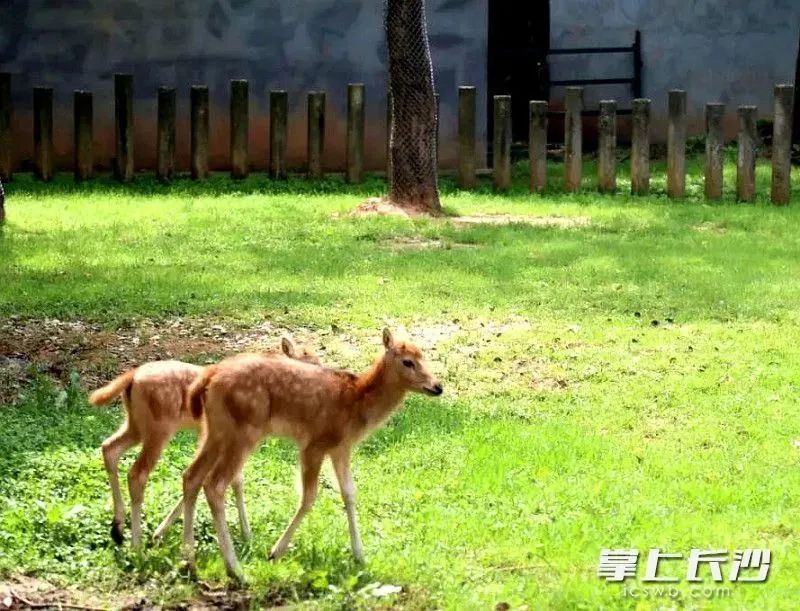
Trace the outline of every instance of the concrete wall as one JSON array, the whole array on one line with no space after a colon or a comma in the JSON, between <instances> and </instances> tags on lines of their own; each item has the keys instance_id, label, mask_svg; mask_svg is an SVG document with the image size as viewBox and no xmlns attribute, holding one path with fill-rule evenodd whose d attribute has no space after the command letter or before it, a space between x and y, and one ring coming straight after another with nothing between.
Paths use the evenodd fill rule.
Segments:
<instances>
[{"instance_id":1,"label":"concrete wall","mask_svg":"<svg viewBox=\"0 0 800 611\"><path fill-rule=\"evenodd\" d=\"M55 113L56 164L67 169L72 163L72 90L89 89L95 93L95 127L98 164L108 167L113 151L113 72L133 72L135 84L135 154L137 167L153 167L155 158L155 91L161 85L178 87L178 142L179 169L188 168L188 89L193 83L210 86L212 127L210 151L212 168L228 167L228 95L230 78L250 79L250 146L252 165L257 169L266 168L268 139L268 90L287 89L290 102L290 167L300 168L305 161L306 115L306 92L317 88L328 92L326 147L326 167L343 168L344 129L347 82L364 82L367 96L366 163L369 168L385 168L385 122L386 63L382 2L375 0L46 0L1 0L0 9L0 70L12 72L15 107L15 136L17 160L30 159L32 146L31 88L37 84L55 87ZM484 85L486 66L486 4L480 0L428 0L430 41L442 107L442 164L451 164L455 155L456 86L463 84ZM481 139L485 128L483 118L479 127Z\"/></svg>"},{"instance_id":2,"label":"concrete wall","mask_svg":"<svg viewBox=\"0 0 800 611\"><path fill-rule=\"evenodd\" d=\"M632 43L635 29L641 30L643 42L643 95L653 98L654 141L665 140L666 95L669 88L687 89L691 133L701 133L704 128L704 106L706 102L723 102L728 106L725 123L726 136L733 137L736 130L735 107L742 104L756 104L761 118L771 118L774 84L793 81L800 23L800 0L624 0L553 0L551 4L551 40L553 48L581 46L615 46ZM630 55L603 55L590 60L565 56L551 60L551 76L555 79L564 78L630 76ZM629 108L629 89L623 85L587 89L587 103L597 108L597 101L604 97L615 98ZM563 97L563 91L554 90L553 99Z\"/></svg>"}]
</instances>

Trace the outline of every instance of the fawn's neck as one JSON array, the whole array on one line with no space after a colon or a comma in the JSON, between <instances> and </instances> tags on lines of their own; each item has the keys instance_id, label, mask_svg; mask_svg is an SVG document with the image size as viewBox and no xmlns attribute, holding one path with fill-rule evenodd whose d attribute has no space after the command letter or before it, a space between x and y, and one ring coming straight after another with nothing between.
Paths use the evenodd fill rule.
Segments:
<instances>
[{"instance_id":1,"label":"fawn's neck","mask_svg":"<svg viewBox=\"0 0 800 611\"><path fill-rule=\"evenodd\" d=\"M398 379L393 379L386 367L385 360L382 358L374 362L370 369L359 375L356 381L356 411L361 418L367 430L371 430L382 424L396 409L402 401L406 393L405 387Z\"/></svg>"}]
</instances>

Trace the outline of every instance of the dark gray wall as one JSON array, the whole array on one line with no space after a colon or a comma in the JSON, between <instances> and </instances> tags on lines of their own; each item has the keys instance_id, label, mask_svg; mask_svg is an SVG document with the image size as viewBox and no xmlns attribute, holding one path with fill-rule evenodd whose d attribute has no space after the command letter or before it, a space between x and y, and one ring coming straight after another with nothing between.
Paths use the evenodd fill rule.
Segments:
<instances>
[{"instance_id":1,"label":"dark gray wall","mask_svg":"<svg viewBox=\"0 0 800 611\"><path fill-rule=\"evenodd\" d=\"M13 72L18 160L31 157L31 87L48 85L56 88L56 151L59 164L67 168L71 160L72 119L71 110L73 89L88 89L95 92L98 163L108 165L113 151L112 84L114 72L133 72L135 81L136 165L154 166L155 90L162 85L178 87L178 147L180 167L188 165L188 91L190 84L207 84L211 89L212 107L211 166L224 169L228 162L228 95L230 78L250 79L251 103L251 156L254 168L266 167L268 128L268 89L288 89L290 98L290 164L299 168L305 160L306 91L319 88L328 92L327 164L331 169L343 167L345 99L347 82L365 82L367 95L366 162L370 168L385 167L385 52L382 2L375 0L1 0L0 11L0 70ZM483 89L486 66L486 2L479 0L428 0L429 30L438 88L442 94L442 163L449 164L454 156L456 87L461 84L474 84Z\"/></svg>"},{"instance_id":2,"label":"dark gray wall","mask_svg":"<svg viewBox=\"0 0 800 611\"><path fill-rule=\"evenodd\" d=\"M162 84L178 87L179 121L178 146L180 168L188 166L188 89L191 84L206 83L212 91L212 166L221 169L228 166L228 80L243 77L251 81L251 157L255 168L265 168L268 132L267 95L271 87L290 91L290 165L301 168L305 157L305 93L312 88L328 91L327 167L343 167L345 84L364 81L367 95L366 162L371 169L385 167L385 52L381 0L0 0L0 70L13 72L16 110L15 133L19 160L31 157L31 86L48 84L56 89L56 160L65 168L71 163L72 91L80 87L95 91L98 162L107 166L113 151L111 76L118 70L135 74L136 106L136 157L138 166L154 166L155 89ZM653 98L654 140L663 140L667 89L687 88L692 133L702 131L704 103L721 100L730 106L725 124L728 137L735 132L734 106L757 103L762 117L771 117L773 84L793 80L800 13L800 0L551 0L551 42L553 47L631 44L636 28L644 33L644 94ZM457 85L470 84L478 86L479 154L484 153L487 38L487 0L428 0L429 29L437 88L442 96L441 165L453 165ZM628 56L596 58L552 58L552 78L612 76L631 72ZM587 103L594 106L601 97L614 97L627 106L629 92L624 88L587 89ZM557 106L563 92L555 89L551 99Z\"/></svg>"},{"instance_id":3,"label":"dark gray wall","mask_svg":"<svg viewBox=\"0 0 800 611\"><path fill-rule=\"evenodd\" d=\"M653 99L653 116L656 142L665 139L666 92L672 88L686 89L691 131L698 134L703 130L704 105L708 102L722 102L729 106L725 123L727 135L732 137L736 129L735 107L742 104L757 104L762 119L772 117L773 88L776 83L793 82L800 21L800 0L609 0L551 0L551 40L553 48L583 46L614 46L632 43L636 29L642 30L644 70L644 95ZM565 56L554 58L551 64L552 78L609 77L631 74L629 56L605 55L588 61ZM630 97L627 87L608 87L587 89L587 103L596 107L598 99L608 97L628 101ZM553 98L562 97L562 93L554 89Z\"/></svg>"}]
</instances>

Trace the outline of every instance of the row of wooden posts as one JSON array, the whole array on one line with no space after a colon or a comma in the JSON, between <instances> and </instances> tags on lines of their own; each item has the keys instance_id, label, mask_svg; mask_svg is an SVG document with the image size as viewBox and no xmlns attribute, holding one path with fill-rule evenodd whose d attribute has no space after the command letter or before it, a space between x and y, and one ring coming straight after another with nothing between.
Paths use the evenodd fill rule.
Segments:
<instances>
[{"instance_id":1,"label":"row of wooden posts","mask_svg":"<svg viewBox=\"0 0 800 611\"><path fill-rule=\"evenodd\" d=\"M115 177L124 182L134 179L134 119L133 77L129 74L114 74ZM230 154L231 176L244 179L249 173L249 84L247 80L232 80L230 91ZM33 87L34 174L41 180L51 180L55 171L53 159L53 89L48 87ZM209 91L207 86L192 86L190 92L190 167L192 178L200 181L209 174ZM157 102L156 173L159 179L169 181L175 172L176 120L176 92L175 88L159 87ZM87 91L74 91L74 177L79 181L91 179L94 175L93 94ZM364 84L349 84L347 92L347 118L346 175L348 182L360 182L363 177L364 143ZM269 165L271 177L285 178L287 174L288 95L286 91L270 91L270 132ZM308 97L308 131L307 168L309 177L318 178L324 176L323 163L326 92L309 92ZM12 116L11 80L9 73L0 73L0 178L10 179L13 169L11 126Z\"/></svg>"},{"instance_id":2,"label":"row of wooden posts","mask_svg":"<svg viewBox=\"0 0 800 611\"><path fill-rule=\"evenodd\" d=\"M792 115L794 88L790 85L776 85L774 92L771 201L776 204L788 204L790 197ZM682 198L685 193L686 172L687 96L685 90L670 90L668 95L667 172L667 195L671 198ZM576 191L580 188L582 171L582 132L583 88L567 86L565 102L564 190ZM634 99L632 106L631 161L631 193L637 195L650 193L650 117L651 99ZM756 129L757 110L756 106L739 106L738 111L738 142L736 196L741 201L753 201L755 197L755 169L758 141ZM707 103L705 111L705 155L704 190L707 200L722 198L724 137L722 127L725 105L718 103ZM613 100L600 101L598 128L598 159L597 188L602 192L614 192L617 187L616 121L617 105ZM496 188L506 188L510 185L511 96L494 96L493 177ZM530 191L539 192L546 188L546 159L548 103L543 101L530 101L529 141ZM459 181L463 184L469 180L473 171L468 167L463 168L459 162Z\"/></svg>"},{"instance_id":3,"label":"row of wooden posts","mask_svg":"<svg viewBox=\"0 0 800 611\"><path fill-rule=\"evenodd\" d=\"M774 93L771 200L778 205L788 203L790 195L791 128L794 88L790 85L776 85ZM685 192L685 155L687 128L687 98L684 90L673 90L668 93L667 195L679 199ZM114 173L120 181L134 179L133 134L133 79L131 74L115 74L114 81L116 155ZM247 80L232 80L230 94L230 157L232 177L245 178L249 171L249 86ZM566 87L563 188L576 192L581 186L583 87ZM459 86L458 107L458 186L468 189L476 183L476 88ZM650 99L632 100L631 193L648 194L650 186ZM53 88L37 87L33 89L35 175L44 181L53 176ZM755 196L756 127L757 107L740 105L738 112L739 125L736 194L740 201L752 201ZM94 174L93 131L93 100L91 91L74 91L74 173L76 180L88 180ZM350 84L347 91L346 180L353 183L362 181L364 152L364 85ZM192 86L190 96L191 176L200 181L208 175L209 95L207 86ZM170 180L175 170L176 89L163 87L158 89L157 154L156 175L163 180ZM604 193L617 190L616 101L600 101L597 188ZM705 196L710 199L721 198L723 185L723 147L722 120L725 108L723 104L711 103L706 105L706 139ZM511 96L494 96L493 181L499 191L511 186ZM530 190L537 193L546 189L547 129L549 107L547 101L530 101L529 126ZM269 175L279 179L287 175L286 152L287 148L288 98L287 91L270 91ZM312 178L323 177L326 93L317 91L308 93L307 173ZM0 72L0 177L7 179L12 175L12 163L10 74Z\"/></svg>"}]
</instances>

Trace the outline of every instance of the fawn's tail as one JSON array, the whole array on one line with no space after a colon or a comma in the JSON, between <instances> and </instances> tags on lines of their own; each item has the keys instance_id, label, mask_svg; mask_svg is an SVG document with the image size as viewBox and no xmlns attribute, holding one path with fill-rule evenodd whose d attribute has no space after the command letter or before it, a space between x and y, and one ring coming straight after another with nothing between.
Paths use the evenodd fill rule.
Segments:
<instances>
[{"instance_id":1,"label":"fawn's tail","mask_svg":"<svg viewBox=\"0 0 800 611\"><path fill-rule=\"evenodd\" d=\"M186 403L190 412L195 419L199 419L202 413L205 400L207 387L216 372L216 368L213 364L205 367L198 377L192 382L187 391L186 398Z\"/></svg>"},{"instance_id":2,"label":"fawn's tail","mask_svg":"<svg viewBox=\"0 0 800 611\"><path fill-rule=\"evenodd\" d=\"M105 405L129 389L133 381L135 369L132 369L125 372L106 385L92 392L89 398L89 402L94 406L100 406Z\"/></svg>"}]
</instances>

